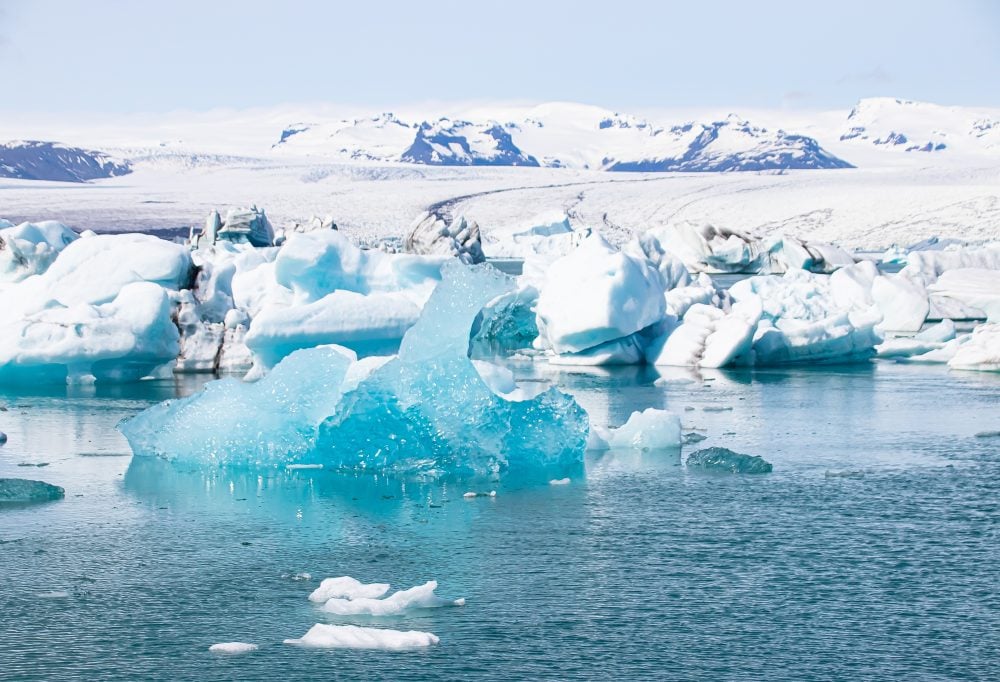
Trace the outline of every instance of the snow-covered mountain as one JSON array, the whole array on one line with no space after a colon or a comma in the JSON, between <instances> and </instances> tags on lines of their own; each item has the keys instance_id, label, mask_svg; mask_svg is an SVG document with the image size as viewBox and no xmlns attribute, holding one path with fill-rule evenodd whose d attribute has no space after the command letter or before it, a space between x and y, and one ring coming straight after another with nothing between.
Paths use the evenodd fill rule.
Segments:
<instances>
[{"instance_id":1,"label":"snow-covered mountain","mask_svg":"<svg viewBox=\"0 0 1000 682\"><path fill-rule=\"evenodd\" d=\"M286 127L274 147L321 157L450 166L544 166L616 171L685 172L830 168L844 168L852 165L824 150L816 140L806 136L755 126L733 114L722 120L662 126L637 118L586 105L555 103L532 108L518 121L439 119L435 121L404 122L392 114L319 125L298 124Z\"/></svg>"},{"instance_id":2,"label":"snow-covered mountain","mask_svg":"<svg viewBox=\"0 0 1000 682\"><path fill-rule=\"evenodd\" d=\"M995 112L966 107L945 106L892 98L870 98L861 100L850 112L840 133L839 140L860 146L873 145L888 151L910 153L933 153L950 152L979 154L1000 153L1000 116Z\"/></svg>"},{"instance_id":3,"label":"snow-covered mountain","mask_svg":"<svg viewBox=\"0 0 1000 682\"><path fill-rule=\"evenodd\" d=\"M80 182L123 175L132 171L129 163L117 160L102 152L67 146L58 143L42 141L17 141L0 145L0 177L23 179Z\"/></svg>"}]
</instances>

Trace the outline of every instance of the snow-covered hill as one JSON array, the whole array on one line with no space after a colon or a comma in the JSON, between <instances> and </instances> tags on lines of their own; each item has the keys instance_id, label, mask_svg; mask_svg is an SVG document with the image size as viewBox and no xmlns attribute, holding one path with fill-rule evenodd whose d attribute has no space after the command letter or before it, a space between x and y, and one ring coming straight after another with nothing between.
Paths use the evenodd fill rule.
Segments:
<instances>
[{"instance_id":1,"label":"snow-covered hill","mask_svg":"<svg viewBox=\"0 0 1000 682\"><path fill-rule=\"evenodd\" d=\"M663 125L587 105L557 103L531 108L517 121L439 119L432 121L405 122L393 114L321 124L295 124L284 128L275 146L279 150L341 160L347 159L452 166L539 166L621 171L659 172L676 171L692 172L832 168L846 168L852 165L825 151L816 140L809 137L755 126L733 114L721 120Z\"/></svg>"},{"instance_id":2,"label":"snow-covered hill","mask_svg":"<svg viewBox=\"0 0 1000 682\"><path fill-rule=\"evenodd\" d=\"M927 153L1000 154L1000 116L998 112L964 107L947 106L890 98L868 98L860 101L850 112L841 130L839 140L860 146L873 145L887 151L909 153Z\"/></svg>"},{"instance_id":3,"label":"snow-covered hill","mask_svg":"<svg viewBox=\"0 0 1000 682\"><path fill-rule=\"evenodd\" d=\"M0 177L33 180L44 180L74 182L84 182L90 180L113 177L128 174L132 170L127 162L117 160L104 153L45 141L15 141L5 144L0 144Z\"/></svg>"}]
</instances>

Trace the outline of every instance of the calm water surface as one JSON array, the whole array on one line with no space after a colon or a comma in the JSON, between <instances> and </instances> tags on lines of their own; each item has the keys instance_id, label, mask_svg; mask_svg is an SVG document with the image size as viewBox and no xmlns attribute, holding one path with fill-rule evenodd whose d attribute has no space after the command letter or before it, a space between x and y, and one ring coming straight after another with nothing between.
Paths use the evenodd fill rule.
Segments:
<instances>
[{"instance_id":1,"label":"calm water surface","mask_svg":"<svg viewBox=\"0 0 1000 682\"><path fill-rule=\"evenodd\" d=\"M1000 429L1000 376L894 365L739 373L672 371L637 369L568 373L524 363L512 366L522 379L555 382L576 395L598 423L617 425L634 409L663 406L681 413L687 432L697 428L709 438L696 447L719 445L764 457L774 464L774 474L754 477L699 474L682 466L684 453L614 453L588 461L586 478L558 487L498 488L498 497L464 500L465 487L310 471L183 471L156 460L132 459L114 424L155 401L197 389L198 379L46 395L0 394L0 427L10 438L0 452L0 477L38 478L67 488L64 501L0 511L0 680L535 679L904 679L908 680L997 679L1000 670L1000 438L975 438L975 432ZM326 618L305 598L322 577L346 575L403 588L437 578L442 596L468 598L468 605L375 620ZM418 652L316 651L282 645L317 622L348 622L433 631L440 645ZM208 653L211 643L234 640L259 643L260 651L231 658ZM310 572L310 582L289 577Z\"/></svg>"}]
</instances>

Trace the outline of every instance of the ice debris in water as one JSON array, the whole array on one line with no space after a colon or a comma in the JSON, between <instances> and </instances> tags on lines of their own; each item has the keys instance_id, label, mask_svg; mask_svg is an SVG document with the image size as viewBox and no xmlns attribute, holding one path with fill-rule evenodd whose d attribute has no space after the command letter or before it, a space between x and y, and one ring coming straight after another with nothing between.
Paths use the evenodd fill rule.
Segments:
<instances>
[{"instance_id":1,"label":"ice debris in water","mask_svg":"<svg viewBox=\"0 0 1000 682\"><path fill-rule=\"evenodd\" d=\"M461 606L465 604L465 598L451 600L438 597L435 593L438 583L432 580L422 585L399 591L383 599L365 597L343 598L332 598L327 600L322 607L323 611L336 615L392 616L401 614L410 609L422 609L449 606Z\"/></svg>"},{"instance_id":2,"label":"ice debris in water","mask_svg":"<svg viewBox=\"0 0 1000 682\"><path fill-rule=\"evenodd\" d=\"M439 643L439 638L432 633L412 630L407 631L346 625L315 624L302 638L284 640L284 644L313 648L342 648L359 649L400 650L427 647Z\"/></svg>"},{"instance_id":3,"label":"ice debris in water","mask_svg":"<svg viewBox=\"0 0 1000 682\"><path fill-rule=\"evenodd\" d=\"M603 429L599 427L593 427L587 449L594 450L620 449L625 448L644 450L659 450L679 447L681 443L681 429L679 417L669 411L652 408L633 412L625 424L617 428Z\"/></svg>"},{"instance_id":4,"label":"ice debris in water","mask_svg":"<svg viewBox=\"0 0 1000 682\"><path fill-rule=\"evenodd\" d=\"M215 643L209 647L209 651L214 653L235 654L247 653L258 650L259 646L252 643L234 642Z\"/></svg>"},{"instance_id":5,"label":"ice debris in water","mask_svg":"<svg viewBox=\"0 0 1000 682\"><path fill-rule=\"evenodd\" d=\"M550 480L548 484L555 486L567 485L571 483L571 479L567 477L568 478L554 479Z\"/></svg>"},{"instance_id":6,"label":"ice debris in water","mask_svg":"<svg viewBox=\"0 0 1000 682\"><path fill-rule=\"evenodd\" d=\"M5 432L0 432L0 446L6 444L8 438Z\"/></svg>"},{"instance_id":7,"label":"ice debris in water","mask_svg":"<svg viewBox=\"0 0 1000 682\"><path fill-rule=\"evenodd\" d=\"M687 458L687 467L695 467L710 471L749 474L759 474L770 473L773 469L772 464L760 457L737 453L726 448L718 447L714 447L696 451Z\"/></svg>"},{"instance_id":8,"label":"ice debris in water","mask_svg":"<svg viewBox=\"0 0 1000 682\"><path fill-rule=\"evenodd\" d=\"M61 499L65 496L65 490L61 487L34 480L10 478L0 478L0 503L21 503L42 502Z\"/></svg>"},{"instance_id":9,"label":"ice debris in water","mask_svg":"<svg viewBox=\"0 0 1000 682\"><path fill-rule=\"evenodd\" d=\"M491 391L468 357L469 331L481 308L511 287L509 278L486 266L468 267L452 261L442 268L443 277L416 324L404 336L398 356L388 360L368 358L358 362L348 350L333 346L296 351L283 360L260 382L251 385L225 379L209 384L197 395L156 405L119 426L136 454L201 463L259 466L307 462L334 468L431 475L496 475L507 472L526 476L569 472L581 466L588 430L586 412L570 397L552 388L529 400L511 401Z\"/></svg>"},{"instance_id":10,"label":"ice debris in water","mask_svg":"<svg viewBox=\"0 0 1000 682\"><path fill-rule=\"evenodd\" d=\"M1000 438L1000 430L996 431L984 431L976 433L975 436L977 438Z\"/></svg>"},{"instance_id":11,"label":"ice debris in water","mask_svg":"<svg viewBox=\"0 0 1000 682\"><path fill-rule=\"evenodd\" d=\"M484 492L468 491L463 494L463 498L467 499L471 499L479 497L496 497L497 494L495 490L488 492Z\"/></svg>"},{"instance_id":12,"label":"ice debris in water","mask_svg":"<svg viewBox=\"0 0 1000 682\"><path fill-rule=\"evenodd\" d=\"M322 581L319 587L310 594L309 600L318 603L323 603L331 599L357 599L361 598L374 599L382 597L389 589L391 585L384 583L363 583L349 576L343 576L334 578L327 578Z\"/></svg>"}]
</instances>

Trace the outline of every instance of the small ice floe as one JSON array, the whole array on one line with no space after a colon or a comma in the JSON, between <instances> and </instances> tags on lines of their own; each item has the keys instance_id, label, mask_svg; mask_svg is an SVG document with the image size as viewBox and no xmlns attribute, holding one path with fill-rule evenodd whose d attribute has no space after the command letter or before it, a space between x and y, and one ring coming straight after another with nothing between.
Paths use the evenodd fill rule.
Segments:
<instances>
[{"instance_id":1,"label":"small ice floe","mask_svg":"<svg viewBox=\"0 0 1000 682\"><path fill-rule=\"evenodd\" d=\"M61 499L65 497L65 490L61 487L49 484L41 481L11 478L0 478L0 503L22 503L43 502Z\"/></svg>"},{"instance_id":2,"label":"small ice floe","mask_svg":"<svg viewBox=\"0 0 1000 682\"><path fill-rule=\"evenodd\" d=\"M70 593L66 591L60 590L56 590L52 591L44 592L36 594L36 597L43 599L65 599L70 597Z\"/></svg>"},{"instance_id":3,"label":"small ice floe","mask_svg":"<svg viewBox=\"0 0 1000 682\"><path fill-rule=\"evenodd\" d=\"M306 464L290 464L286 465L286 470L302 470L323 469L324 465L320 463L310 464Z\"/></svg>"},{"instance_id":4,"label":"small ice floe","mask_svg":"<svg viewBox=\"0 0 1000 682\"><path fill-rule=\"evenodd\" d=\"M432 633L412 630L407 631L346 625L315 624L302 638L284 640L285 644L310 648L334 648L369 649L395 651L426 647L434 645L440 641L438 637Z\"/></svg>"},{"instance_id":5,"label":"small ice floe","mask_svg":"<svg viewBox=\"0 0 1000 682\"><path fill-rule=\"evenodd\" d=\"M465 598L453 600L443 599L435 594L438 583L432 580L422 585L405 590L401 590L383 599L359 597L355 598L329 598L322 607L323 611L336 615L395 616L412 609L421 609L451 606L461 606L465 604Z\"/></svg>"},{"instance_id":6,"label":"small ice floe","mask_svg":"<svg viewBox=\"0 0 1000 682\"><path fill-rule=\"evenodd\" d=\"M681 444L681 427L679 418L671 412L653 408L633 412L625 424L617 428L604 429L597 426L592 426L587 444L587 450L602 450L628 448L646 451L675 448Z\"/></svg>"},{"instance_id":7,"label":"small ice floe","mask_svg":"<svg viewBox=\"0 0 1000 682\"><path fill-rule=\"evenodd\" d=\"M377 599L383 596L389 589L391 585L384 583L363 583L349 576L322 579L320 586L309 595L309 601L323 603L331 599L358 599L362 598Z\"/></svg>"},{"instance_id":8,"label":"small ice floe","mask_svg":"<svg viewBox=\"0 0 1000 682\"><path fill-rule=\"evenodd\" d=\"M8 438L6 434L4 432L0 431L0 446L6 444Z\"/></svg>"},{"instance_id":9,"label":"small ice floe","mask_svg":"<svg viewBox=\"0 0 1000 682\"><path fill-rule=\"evenodd\" d=\"M260 648L257 644L241 642L225 642L213 644L209 648L209 652L224 654L242 654L258 650Z\"/></svg>"},{"instance_id":10,"label":"small ice floe","mask_svg":"<svg viewBox=\"0 0 1000 682\"><path fill-rule=\"evenodd\" d=\"M707 406L703 408L703 412L719 412L732 411L734 407L730 406Z\"/></svg>"},{"instance_id":11,"label":"small ice floe","mask_svg":"<svg viewBox=\"0 0 1000 682\"><path fill-rule=\"evenodd\" d=\"M283 578L289 579L296 582L303 581L308 581L312 579L311 573L305 572L300 572L298 573L285 573L280 576Z\"/></svg>"},{"instance_id":12,"label":"small ice floe","mask_svg":"<svg viewBox=\"0 0 1000 682\"><path fill-rule=\"evenodd\" d=\"M566 478L556 479L549 480L549 484L553 486L557 486L566 485L570 484L571 479L567 477Z\"/></svg>"},{"instance_id":13,"label":"small ice floe","mask_svg":"<svg viewBox=\"0 0 1000 682\"><path fill-rule=\"evenodd\" d=\"M698 468L709 471L728 473L751 474L759 474L770 473L773 468L772 464L760 457L737 453L726 448L713 447L694 452L688 458L686 463L689 468Z\"/></svg>"},{"instance_id":14,"label":"small ice floe","mask_svg":"<svg viewBox=\"0 0 1000 682\"><path fill-rule=\"evenodd\" d=\"M471 499L479 497L496 497L497 495L496 491L494 490L489 492L482 492L468 491L463 494L463 498L467 499Z\"/></svg>"},{"instance_id":15,"label":"small ice floe","mask_svg":"<svg viewBox=\"0 0 1000 682\"><path fill-rule=\"evenodd\" d=\"M1000 438L1000 429L995 431L984 431L976 433L975 436L977 438Z\"/></svg>"},{"instance_id":16,"label":"small ice floe","mask_svg":"<svg viewBox=\"0 0 1000 682\"><path fill-rule=\"evenodd\" d=\"M707 439L707 436L696 432L683 433L682 442L684 445L697 443Z\"/></svg>"}]
</instances>

